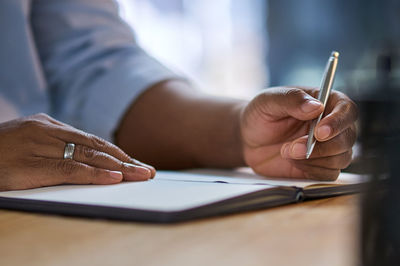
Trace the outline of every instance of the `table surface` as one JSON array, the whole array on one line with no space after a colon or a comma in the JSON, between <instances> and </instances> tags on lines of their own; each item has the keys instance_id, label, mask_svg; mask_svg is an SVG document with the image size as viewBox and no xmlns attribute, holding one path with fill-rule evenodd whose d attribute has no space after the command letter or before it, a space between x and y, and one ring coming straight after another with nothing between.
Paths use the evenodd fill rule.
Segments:
<instances>
[{"instance_id":1,"label":"table surface","mask_svg":"<svg viewBox=\"0 0 400 266\"><path fill-rule=\"evenodd\" d=\"M255 211L222 217L218 217L171 225L159 225L139 223L86 219L0 210L0 265L175 265L319 265L356 265L359 227L359 195L350 195L310 201L265 210Z\"/></svg>"}]
</instances>

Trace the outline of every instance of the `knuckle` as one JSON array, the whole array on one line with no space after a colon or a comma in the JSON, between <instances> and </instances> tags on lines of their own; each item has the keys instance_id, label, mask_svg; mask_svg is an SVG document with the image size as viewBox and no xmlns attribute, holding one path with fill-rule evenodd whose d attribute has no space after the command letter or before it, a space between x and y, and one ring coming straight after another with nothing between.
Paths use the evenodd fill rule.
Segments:
<instances>
[{"instance_id":1,"label":"knuckle","mask_svg":"<svg viewBox=\"0 0 400 266\"><path fill-rule=\"evenodd\" d=\"M281 102L283 109L284 107L287 111L295 109L302 105L306 100L307 98L311 98L311 96L306 96L309 94L306 94L303 90L296 88L287 88L284 92L283 94L283 98Z\"/></svg>"},{"instance_id":2,"label":"knuckle","mask_svg":"<svg viewBox=\"0 0 400 266\"><path fill-rule=\"evenodd\" d=\"M57 161L56 167L57 171L61 173L64 176L68 176L73 174L76 173L77 169L77 165L71 160L62 160L58 162Z\"/></svg>"},{"instance_id":3,"label":"knuckle","mask_svg":"<svg viewBox=\"0 0 400 266\"><path fill-rule=\"evenodd\" d=\"M113 150L122 157L125 161L129 162L132 161L131 157L126 154L121 148L112 143L108 142L106 142L107 148L110 148L108 149Z\"/></svg>"},{"instance_id":4,"label":"knuckle","mask_svg":"<svg viewBox=\"0 0 400 266\"><path fill-rule=\"evenodd\" d=\"M334 116L333 116L329 119L330 121L330 125L335 132L338 132L353 124L357 120L358 116L358 110L354 102L349 99L350 100L343 100L339 103L340 107L339 111L335 112Z\"/></svg>"},{"instance_id":5,"label":"knuckle","mask_svg":"<svg viewBox=\"0 0 400 266\"><path fill-rule=\"evenodd\" d=\"M302 101L304 98L305 94L302 90L295 88L289 88L284 92L284 96L288 101L289 104L294 102L292 101Z\"/></svg>"},{"instance_id":6,"label":"knuckle","mask_svg":"<svg viewBox=\"0 0 400 266\"><path fill-rule=\"evenodd\" d=\"M321 174L318 173L314 171L308 171L304 173L306 174L305 175L307 179L314 180L320 180L321 178Z\"/></svg>"},{"instance_id":7,"label":"knuckle","mask_svg":"<svg viewBox=\"0 0 400 266\"><path fill-rule=\"evenodd\" d=\"M126 170L129 169L129 172L133 173L131 174L136 174L138 169L137 166L129 165L128 167L127 163L125 163L123 162L122 164L125 170L126 168Z\"/></svg>"},{"instance_id":8,"label":"knuckle","mask_svg":"<svg viewBox=\"0 0 400 266\"><path fill-rule=\"evenodd\" d=\"M351 147L352 146L353 146L357 139L357 133L355 127L352 127L348 129L348 139Z\"/></svg>"},{"instance_id":9,"label":"knuckle","mask_svg":"<svg viewBox=\"0 0 400 266\"><path fill-rule=\"evenodd\" d=\"M340 170L336 170L338 171L332 171L332 173L330 173L324 176L323 179L323 180L328 181L335 181L338 177L340 173Z\"/></svg>"},{"instance_id":10,"label":"knuckle","mask_svg":"<svg viewBox=\"0 0 400 266\"><path fill-rule=\"evenodd\" d=\"M34 116L34 117L45 120L50 120L50 116L44 113L39 113L35 115Z\"/></svg>"},{"instance_id":11,"label":"knuckle","mask_svg":"<svg viewBox=\"0 0 400 266\"><path fill-rule=\"evenodd\" d=\"M269 99L265 93L261 93L263 94L259 94L255 99L256 100L251 101L251 104L246 107L245 111L246 115L245 114L246 117L254 112L262 115L270 113L269 112L269 105L267 104Z\"/></svg>"},{"instance_id":12,"label":"knuckle","mask_svg":"<svg viewBox=\"0 0 400 266\"><path fill-rule=\"evenodd\" d=\"M85 146L81 146L80 150L83 157L87 159L93 159L97 157L97 152L94 150L90 148Z\"/></svg>"},{"instance_id":13,"label":"knuckle","mask_svg":"<svg viewBox=\"0 0 400 266\"><path fill-rule=\"evenodd\" d=\"M131 158L123 151L120 148L113 144L99 137L92 135L90 135L90 138L93 148L94 146L96 150L102 151L106 151L107 153L112 152L109 154L116 154L118 158L122 160L127 162L131 161Z\"/></svg>"},{"instance_id":14,"label":"knuckle","mask_svg":"<svg viewBox=\"0 0 400 266\"><path fill-rule=\"evenodd\" d=\"M335 181L338 177L340 173L340 171L338 168L337 170L333 170L327 171L323 173L320 174L318 179L320 180L327 181Z\"/></svg>"},{"instance_id":15,"label":"knuckle","mask_svg":"<svg viewBox=\"0 0 400 266\"><path fill-rule=\"evenodd\" d=\"M297 88L289 88L287 89L286 89L284 93L286 95L284 96L296 97L303 96L303 91Z\"/></svg>"},{"instance_id":16,"label":"knuckle","mask_svg":"<svg viewBox=\"0 0 400 266\"><path fill-rule=\"evenodd\" d=\"M93 167L90 172L92 173L90 173L91 179L87 181L89 182L87 183L94 183L96 179L98 179L102 174L102 170L98 168L94 167Z\"/></svg>"},{"instance_id":17,"label":"knuckle","mask_svg":"<svg viewBox=\"0 0 400 266\"><path fill-rule=\"evenodd\" d=\"M42 120L37 118L32 117L25 120L21 123L21 128L25 128L27 130L31 131L35 131L35 133L42 132L46 132L49 128L48 123ZM35 135L33 134L29 134L33 136Z\"/></svg>"},{"instance_id":18,"label":"knuckle","mask_svg":"<svg viewBox=\"0 0 400 266\"><path fill-rule=\"evenodd\" d=\"M350 149L350 151L345 153L342 159L342 163L340 168L342 169L346 168L351 164L352 160L352 152Z\"/></svg>"},{"instance_id":19,"label":"knuckle","mask_svg":"<svg viewBox=\"0 0 400 266\"><path fill-rule=\"evenodd\" d=\"M127 169L128 167L126 163L122 161L120 163L120 170L123 171ZM133 169L131 170L130 168L130 171L135 171Z\"/></svg>"},{"instance_id":20,"label":"knuckle","mask_svg":"<svg viewBox=\"0 0 400 266\"><path fill-rule=\"evenodd\" d=\"M22 124L23 127L30 129L35 128L40 126L41 122L35 119L27 119L29 120L25 120Z\"/></svg>"},{"instance_id":21,"label":"knuckle","mask_svg":"<svg viewBox=\"0 0 400 266\"><path fill-rule=\"evenodd\" d=\"M353 116L351 116L354 121L356 121L358 118L358 107L355 102L350 99L348 99L347 106L347 112L351 114Z\"/></svg>"},{"instance_id":22,"label":"knuckle","mask_svg":"<svg viewBox=\"0 0 400 266\"><path fill-rule=\"evenodd\" d=\"M334 132L338 132L342 130L345 125L346 116L346 112L340 112L342 113L338 113L336 119L333 120L331 124L331 126Z\"/></svg>"},{"instance_id":23,"label":"knuckle","mask_svg":"<svg viewBox=\"0 0 400 266\"><path fill-rule=\"evenodd\" d=\"M313 154L315 158L324 157L325 151L324 153L325 148L324 150L324 145L320 145L319 143L316 143L315 148L314 146Z\"/></svg>"},{"instance_id":24,"label":"knuckle","mask_svg":"<svg viewBox=\"0 0 400 266\"><path fill-rule=\"evenodd\" d=\"M104 140L96 136L89 134L87 134L93 146L94 147L100 149L101 149L107 146L107 142Z\"/></svg>"},{"instance_id":25,"label":"knuckle","mask_svg":"<svg viewBox=\"0 0 400 266\"><path fill-rule=\"evenodd\" d=\"M355 122L358 118L358 108L356 104L356 103L346 96L346 98L339 101L341 102L337 103L340 104L341 108L341 113L343 114L343 118L347 118L350 122Z\"/></svg>"},{"instance_id":26,"label":"knuckle","mask_svg":"<svg viewBox=\"0 0 400 266\"><path fill-rule=\"evenodd\" d=\"M356 141L357 137L357 134L355 130L351 128L349 128L340 134L336 142L336 144L340 147L342 147L347 150L348 149L352 147Z\"/></svg>"},{"instance_id":27,"label":"knuckle","mask_svg":"<svg viewBox=\"0 0 400 266\"><path fill-rule=\"evenodd\" d=\"M305 172L305 176L307 179L325 181L332 181L336 180L340 173L340 170L331 170L321 169L317 168L317 169L310 170Z\"/></svg>"},{"instance_id":28,"label":"knuckle","mask_svg":"<svg viewBox=\"0 0 400 266\"><path fill-rule=\"evenodd\" d=\"M117 147L115 148L119 150L123 161L128 162L130 162L136 164L139 162L133 159L126 153L122 150L119 148Z\"/></svg>"}]
</instances>

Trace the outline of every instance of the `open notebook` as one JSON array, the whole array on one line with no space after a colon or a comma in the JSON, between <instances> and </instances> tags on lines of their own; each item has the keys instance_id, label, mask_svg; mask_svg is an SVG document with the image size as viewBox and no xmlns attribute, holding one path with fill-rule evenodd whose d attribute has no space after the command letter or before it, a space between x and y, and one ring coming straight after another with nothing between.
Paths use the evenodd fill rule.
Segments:
<instances>
[{"instance_id":1,"label":"open notebook","mask_svg":"<svg viewBox=\"0 0 400 266\"><path fill-rule=\"evenodd\" d=\"M302 200L347 194L359 191L367 177L357 175L342 173L336 182L319 182L306 180L268 179L256 175L247 169L240 169L237 171L197 170L186 172L158 171L156 176L153 180L142 182L125 182L113 185L66 185L16 191L0 192L0 208L78 216L162 223L179 222L192 219L271 207L297 202Z\"/></svg>"}]
</instances>

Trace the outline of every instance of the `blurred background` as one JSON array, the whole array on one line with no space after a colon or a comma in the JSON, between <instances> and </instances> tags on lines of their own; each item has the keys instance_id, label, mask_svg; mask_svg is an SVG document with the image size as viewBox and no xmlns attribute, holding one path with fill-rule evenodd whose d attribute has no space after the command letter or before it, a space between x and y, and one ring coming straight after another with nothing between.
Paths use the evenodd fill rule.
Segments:
<instances>
[{"instance_id":1,"label":"blurred background","mask_svg":"<svg viewBox=\"0 0 400 266\"><path fill-rule=\"evenodd\" d=\"M336 49L341 55L335 85L335 89L344 90L349 87L359 88L359 81L375 77L377 56L383 53L398 54L400 38L400 0L339 0L331 1L309 0L249 0L117 0L120 5L120 13L135 30L139 43L151 54L171 68L192 78L207 92L217 95L227 95L248 98L266 86L289 85L319 86L320 81L325 64L331 51ZM393 60L394 75L398 76L398 61Z\"/></svg>"},{"instance_id":2,"label":"blurred background","mask_svg":"<svg viewBox=\"0 0 400 266\"><path fill-rule=\"evenodd\" d=\"M122 17L135 29L139 43L151 54L171 68L192 78L202 88L211 94L244 97L252 95L267 83L266 44L266 35L265 20L267 13L267 6L264 0L245 1L241 0L144 0L118 0Z\"/></svg>"},{"instance_id":3,"label":"blurred background","mask_svg":"<svg viewBox=\"0 0 400 266\"><path fill-rule=\"evenodd\" d=\"M334 88L350 95L358 104L360 111L361 153L347 170L373 174L373 181L361 201L360 248L360 265L400 265L400 207L399 203L400 175L400 89L400 0L248 0L118 0L122 17L135 29L138 42L151 54L171 68L192 78L202 89L212 94L246 98L250 98L261 89L270 86L286 85L319 86L326 62L332 50L340 52L338 68ZM387 177L382 186L381 176Z\"/></svg>"}]
</instances>

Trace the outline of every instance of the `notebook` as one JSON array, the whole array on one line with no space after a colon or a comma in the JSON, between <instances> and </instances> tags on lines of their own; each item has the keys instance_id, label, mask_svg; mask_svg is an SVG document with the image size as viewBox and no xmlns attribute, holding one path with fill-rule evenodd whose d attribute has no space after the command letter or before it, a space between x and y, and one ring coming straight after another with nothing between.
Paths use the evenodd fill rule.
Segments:
<instances>
[{"instance_id":1,"label":"notebook","mask_svg":"<svg viewBox=\"0 0 400 266\"><path fill-rule=\"evenodd\" d=\"M306 180L272 179L256 175L249 169L240 169L236 171L206 170L194 170L187 172L158 171L154 179L142 182L124 182L113 185L64 185L25 190L0 192L0 208L36 212L87 217L158 223L167 223L180 222L194 219L273 207L306 200L340 195L358 192L367 180L365 176L343 173L339 177L335 182L321 182Z\"/></svg>"}]
</instances>

